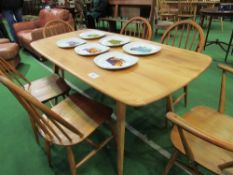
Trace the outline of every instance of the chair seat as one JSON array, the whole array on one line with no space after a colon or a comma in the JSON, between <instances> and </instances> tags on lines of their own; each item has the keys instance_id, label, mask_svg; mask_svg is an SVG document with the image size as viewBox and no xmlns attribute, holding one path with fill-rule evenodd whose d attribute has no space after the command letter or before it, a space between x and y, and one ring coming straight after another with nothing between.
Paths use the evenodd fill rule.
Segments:
<instances>
[{"instance_id":1,"label":"chair seat","mask_svg":"<svg viewBox=\"0 0 233 175\"><path fill-rule=\"evenodd\" d=\"M192 110L184 115L184 119L193 126L197 126L202 131L208 133L217 138L233 143L233 134L228 134L233 132L233 118L227 115L222 114L208 107L201 106L192 109ZM233 174L233 168L226 169L223 173L217 166L227 162L233 161L233 153L225 150L207 142L188 133L184 131L186 140L190 146L191 144L191 149L194 154L194 158L196 162L217 174ZM184 153L184 151L178 131L176 127L174 127L171 134L171 139L173 144L180 152ZM208 150L204 149L208 147ZM206 154L208 151L208 155Z\"/></svg>"},{"instance_id":2,"label":"chair seat","mask_svg":"<svg viewBox=\"0 0 233 175\"><path fill-rule=\"evenodd\" d=\"M155 28L160 29L166 29L171 25L174 23L171 21L161 21L159 20L156 25Z\"/></svg>"},{"instance_id":3,"label":"chair seat","mask_svg":"<svg viewBox=\"0 0 233 175\"><path fill-rule=\"evenodd\" d=\"M186 18L191 18L195 16L192 14L180 14L176 16L179 16L177 17Z\"/></svg>"},{"instance_id":4,"label":"chair seat","mask_svg":"<svg viewBox=\"0 0 233 175\"><path fill-rule=\"evenodd\" d=\"M72 141L68 140L60 130L50 121L51 126L52 126L61 139L61 140L57 139L55 136L53 140L46 138L47 139L51 142L58 145L67 145L65 146L76 144L82 141L90 135L95 129L99 127L102 122L110 117L112 113L112 109L101 104L97 102L85 97L82 95L78 93L75 94L67 98L52 108L53 111L60 115L63 119L67 121L79 130L83 135L82 139L78 135L67 129L63 126L62 127L72 140ZM42 132L42 136L44 136Z\"/></svg>"},{"instance_id":5,"label":"chair seat","mask_svg":"<svg viewBox=\"0 0 233 175\"><path fill-rule=\"evenodd\" d=\"M38 99L39 101L44 102L48 101L57 96L63 95L63 94L67 93L70 89L70 87L65 83L64 79L61 78L55 74L48 76L31 82L30 87L29 84L24 85L25 90L26 90L32 94L30 95L32 95Z\"/></svg>"}]
</instances>

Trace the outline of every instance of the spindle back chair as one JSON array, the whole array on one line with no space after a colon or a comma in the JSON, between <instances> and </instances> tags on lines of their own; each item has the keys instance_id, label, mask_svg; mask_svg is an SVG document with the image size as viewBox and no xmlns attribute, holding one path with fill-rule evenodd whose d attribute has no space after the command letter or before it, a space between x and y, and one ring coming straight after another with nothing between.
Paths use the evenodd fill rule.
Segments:
<instances>
[{"instance_id":1,"label":"spindle back chair","mask_svg":"<svg viewBox=\"0 0 233 175\"><path fill-rule=\"evenodd\" d=\"M144 39L151 40L152 36L152 28L149 22L145 18L141 17L133 17L124 24L120 32L120 34L125 35L136 37Z\"/></svg>"},{"instance_id":2,"label":"spindle back chair","mask_svg":"<svg viewBox=\"0 0 233 175\"><path fill-rule=\"evenodd\" d=\"M47 22L43 28L43 37L45 38L50 37L52 36L61 34L74 31L74 28L68 23L62 20L58 19L50 21L48 23Z\"/></svg>"},{"instance_id":3,"label":"spindle back chair","mask_svg":"<svg viewBox=\"0 0 233 175\"><path fill-rule=\"evenodd\" d=\"M170 26L164 33L161 39L161 43L168 45L194 51L198 52L202 52L203 48L204 48L205 40L203 29L195 22L190 20L186 20L182 21L179 21ZM184 98L185 102L185 106L187 106L187 105L188 85L183 88L184 91L180 96L175 99L173 99L172 95L168 96L168 110L170 111L174 111L174 106L178 103Z\"/></svg>"},{"instance_id":4,"label":"spindle back chair","mask_svg":"<svg viewBox=\"0 0 233 175\"><path fill-rule=\"evenodd\" d=\"M0 76L0 82L7 87L18 100L29 114L31 120L33 124L33 130L36 135L39 133L45 140L46 151L48 158L49 163L51 166L51 153L50 146L54 144L66 147L67 149L67 154L71 172L72 175L76 175L76 169L98 152L101 148L107 144L113 137L112 135L110 136L99 144L94 143L93 141L88 138L104 121L109 121L111 117L112 111L111 109L99 103L93 101L79 94L75 94L71 96L59 103L51 109L39 101L21 88L15 84L5 76ZM96 148L93 150L78 163L75 163L75 159L72 150L72 146L85 141Z\"/></svg>"},{"instance_id":5,"label":"spindle back chair","mask_svg":"<svg viewBox=\"0 0 233 175\"><path fill-rule=\"evenodd\" d=\"M2 58L0 58L0 68L1 74L5 75L7 77L18 84L22 87L29 92L40 101L42 102L46 102L56 98L60 96L68 94L70 90L70 88L62 78L55 74L53 74L49 76L43 77L39 79L32 81L28 80L24 75L17 70L11 65Z\"/></svg>"}]
</instances>

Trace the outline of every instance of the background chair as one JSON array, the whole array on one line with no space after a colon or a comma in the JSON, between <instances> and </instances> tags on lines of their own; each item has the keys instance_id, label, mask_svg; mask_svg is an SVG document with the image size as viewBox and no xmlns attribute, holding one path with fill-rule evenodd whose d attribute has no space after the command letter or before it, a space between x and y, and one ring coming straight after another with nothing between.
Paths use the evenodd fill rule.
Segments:
<instances>
[{"instance_id":1,"label":"background chair","mask_svg":"<svg viewBox=\"0 0 233 175\"><path fill-rule=\"evenodd\" d=\"M55 99L59 96L68 94L70 90L70 88L65 82L62 78L55 74L32 81L29 80L12 66L2 58L0 58L0 71L6 76L19 84L27 91L33 96L37 98L38 100L42 102L46 102L50 100L55 98Z\"/></svg>"},{"instance_id":2,"label":"background chair","mask_svg":"<svg viewBox=\"0 0 233 175\"><path fill-rule=\"evenodd\" d=\"M56 19L58 20L53 20L48 22L44 27L42 33L43 31L43 38L46 38L51 36L58 35L60 34L74 31L74 28L68 23L62 20L60 20ZM54 73L59 74L60 74L61 77L64 77L64 71L60 69L60 68L55 65L54 66Z\"/></svg>"},{"instance_id":3,"label":"background chair","mask_svg":"<svg viewBox=\"0 0 233 175\"><path fill-rule=\"evenodd\" d=\"M189 20L184 20L186 21L179 21L170 26L164 33L161 39L161 43L172 46L196 51L196 52L200 52L203 50L205 41L204 33L202 29L198 24L193 21ZM185 106L187 106L188 85L186 85L183 89L184 91L178 98L174 99L173 98L171 94L168 98L168 110L170 111L174 111L174 105L184 98L185 102Z\"/></svg>"},{"instance_id":4,"label":"background chair","mask_svg":"<svg viewBox=\"0 0 233 175\"><path fill-rule=\"evenodd\" d=\"M112 109L101 104L91 100L79 94L72 95L52 108L51 110L45 105L39 102L36 98L32 96L21 88L16 85L7 78L3 76L0 76L0 82L6 86L18 100L27 111L30 115L30 119L34 122L34 128L45 140L46 150L48 158L49 164L51 164L51 155L50 146L53 144L66 147L67 152L67 156L71 172L72 175L76 175L76 169L88 160L94 155L110 141L114 137L111 135L102 141L99 145L88 138L102 123L111 119ZM95 148L77 164L75 161L75 157L72 150L72 146L80 143L84 141L90 144Z\"/></svg>"},{"instance_id":5,"label":"background chair","mask_svg":"<svg viewBox=\"0 0 233 175\"><path fill-rule=\"evenodd\" d=\"M178 0L178 16L177 14L178 21L188 19L195 20L196 18L197 5L193 3L193 0L188 0L182 1L184 0Z\"/></svg>"},{"instance_id":6,"label":"background chair","mask_svg":"<svg viewBox=\"0 0 233 175\"><path fill-rule=\"evenodd\" d=\"M152 36L152 28L150 24L145 18L139 17L133 17L125 23L120 32L120 34L131 36L132 36L144 39L151 40Z\"/></svg>"},{"instance_id":7,"label":"background chair","mask_svg":"<svg viewBox=\"0 0 233 175\"><path fill-rule=\"evenodd\" d=\"M31 42L43 38L43 33L42 33L44 25L48 22L55 19L59 19L63 20L67 22L72 26L74 27L74 22L73 18L71 14L68 10L63 9L59 9L53 8L55 9L44 9L40 10L39 16L38 19L30 21L23 22L17 23L14 24L14 29L16 33L17 37L18 40L20 45L29 51L35 54L40 57L40 54L34 51L30 45Z\"/></svg>"},{"instance_id":8,"label":"background chair","mask_svg":"<svg viewBox=\"0 0 233 175\"><path fill-rule=\"evenodd\" d=\"M171 135L171 139L173 144L175 148L175 151L168 163L164 172L163 175L166 175L177 160L177 156L181 153L185 155L188 159L188 165L181 162L184 166L194 174L200 174L197 169L195 162L211 171L215 174L228 175L233 174L233 139L232 135L233 125L233 119L231 116L224 114L225 95L226 75L227 72L233 74L233 68L222 64L218 65L222 70L222 77L220 98L219 103L219 107L218 111L208 107L202 106L196 107L184 115L182 118L173 113L168 113L167 118L175 125L172 130Z\"/></svg>"},{"instance_id":9,"label":"background chair","mask_svg":"<svg viewBox=\"0 0 233 175\"><path fill-rule=\"evenodd\" d=\"M49 23L46 23L43 29L43 38L46 38L52 36L61 34L70 32L74 31L74 28L68 23L62 20L56 19L58 20L54 20L47 22Z\"/></svg>"}]
</instances>

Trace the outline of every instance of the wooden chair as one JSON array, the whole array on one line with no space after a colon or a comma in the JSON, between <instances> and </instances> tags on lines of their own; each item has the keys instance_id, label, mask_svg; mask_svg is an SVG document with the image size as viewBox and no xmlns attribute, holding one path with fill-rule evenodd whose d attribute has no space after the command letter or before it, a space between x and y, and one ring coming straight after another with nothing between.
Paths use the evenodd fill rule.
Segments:
<instances>
[{"instance_id":1,"label":"wooden chair","mask_svg":"<svg viewBox=\"0 0 233 175\"><path fill-rule=\"evenodd\" d=\"M58 19L50 21L47 23L46 23L43 29L43 38L45 38L61 34L70 32L74 31L74 28L68 23L62 20ZM55 64L53 68L54 69L54 73L58 74L62 77L64 78L64 71L57 66Z\"/></svg>"},{"instance_id":2,"label":"wooden chair","mask_svg":"<svg viewBox=\"0 0 233 175\"><path fill-rule=\"evenodd\" d=\"M226 72L233 74L233 68L226 65L220 64L219 66L222 70L222 77L220 98L218 111L208 107L202 106L196 107L181 117L173 113L168 113L167 117L174 125L171 134L171 140L175 148L175 151L171 157L162 175L166 175L174 164L175 160L179 162L185 167L192 172L192 174L200 175L201 173L197 171L196 163L204 167L209 170L215 174L228 175L233 174L233 139L232 135L233 127L233 117L225 114L224 113L225 96L226 94L225 90L226 82ZM177 160L179 153L183 154L188 158L187 165Z\"/></svg>"},{"instance_id":3,"label":"wooden chair","mask_svg":"<svg viewBox=\"0 0 233 175\"><path fill-rule=\"evenodd\" d=\"M68 23L62 20L58 19L50 21L47 23L46 23L43 29L43 37L46 38L52 36L61 34L70 32L74 31L74 28Z\"/></svg>"},{"instance_id":4,"label":"wooden chair","mask_svg":"<svg viewBox=\"0 0 233 175\"><path fill-rule=\"evenodd\" d=\"M177 14L178 21L182 20L189 19L195 20L196 18L197 5L193 3L193 0L188 0L182 1L184 0L178 0L178 16Z\"/></svg>"},{"instance_id":5,"label":"wooden chair","mask_svg":"<svg viewBox=\"0 0 233 175\"><path fill-rule=\"evenodd\" d=\"M99 144L94 142L88 138L103 122L109 122L111 118L112 109L105 106L101 104L89 99L79 94L75 94L67 98L63 101L58 104L51 109L37 100L37 99L19 87L7 78L3 76L0 76L0 82L4 85L11 91L26 110L30 114L30 118L34 124L33 129L42 136L45 140L45 145L46 151L48 158L49 163L51 166L51 153L50 146L53 144L66 147L68 160L71 172L72 175L76 175L76 169L84 163L93 156L110 141L113 137L111 134ZM77 163L75 162L75 158L71 147L78 144L85 141L95 148L81 160Z\"/></svg>"},{"instance_id":6,"label":"wooden chair","mask_svg":"<svg viewBox=\"0 0 233 175\"><path fill-rule=\"evenodd\" d=\"M171 21L175 21L176 15L177 17L178 9L172 8L170 8L170 7L165 0L160 0L158 1L159 7L159 9L158 14L161 20Z\"/></svg>"},{"instance_id":7,"label":"wooden chair","mask_svg":"<svg viewBox=\"0 0 233 175\"><path fill-rule=\"evenodd\" d=\"M198 24L193 21L189 20L184 20L186 21L179 21L170 26L164 33L161 39L161 43L172 46L196 51L196 52L200 52L203 50L205 41L204 33L202 29ZM188 85L187 85L183 88L184 92L178 98L174 100L171 94L168 98L168 110L170 111L174 111L174 105L184 98L185 102L185 106L187 106Z\"/></svg>"},{"instance_id":8,"label":"wooden chair","mask_svg":"<svg viewBox=\"0 0 233 175\"><path fill-rule=\"evenodd\" d=\"M133 17L124 24L120 32L120 34L131 36L132 36L144 39L151 40L152 36L152 28L150 24L145 18L141 17Z\"/></svg>"},{"instance_id":9,"label":"wooden chair","mask_svg":"<svg viewBox=\"0 0 233 175\"><path fill-rule=\"evenodd\" d=\"M32 81L29 80L12 66L2 58L0 58L0 74L3 74L13 81L17 82L20 85L33 96L37 98L39 101L44 103L50 100L55 99L59 96L65 95L69 93L70 89L70 88L66 83L63 78L62 78L55 74Z\"/></svg>"}]
</instances>

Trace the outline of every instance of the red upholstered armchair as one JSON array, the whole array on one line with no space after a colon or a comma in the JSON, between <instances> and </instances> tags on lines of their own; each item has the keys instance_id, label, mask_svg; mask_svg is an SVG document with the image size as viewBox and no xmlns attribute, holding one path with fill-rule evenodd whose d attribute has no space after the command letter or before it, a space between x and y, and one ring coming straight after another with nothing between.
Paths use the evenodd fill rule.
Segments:
<instances>
[{"instance_id":1,"label":"red upholstered armchair","mask_svg":"<svg viewBox=\"0 0 233 175\"><path fill-rule=\"evenodd\" d=\"M31 48L30 44L31 42L43 38L42 31L43 31L43 27L48 21L56 19L61 19L67 22L73 26L74 28L74 21L71 14L68 10L63 9L59 9L53 8L55 9L42 9L39 14L39 18L35 20L31 21L15 23L14 25L14 29L16 33L18 40L19 44L23 47L37 55L39 55Z\"/></svg>"}]
</instances>

